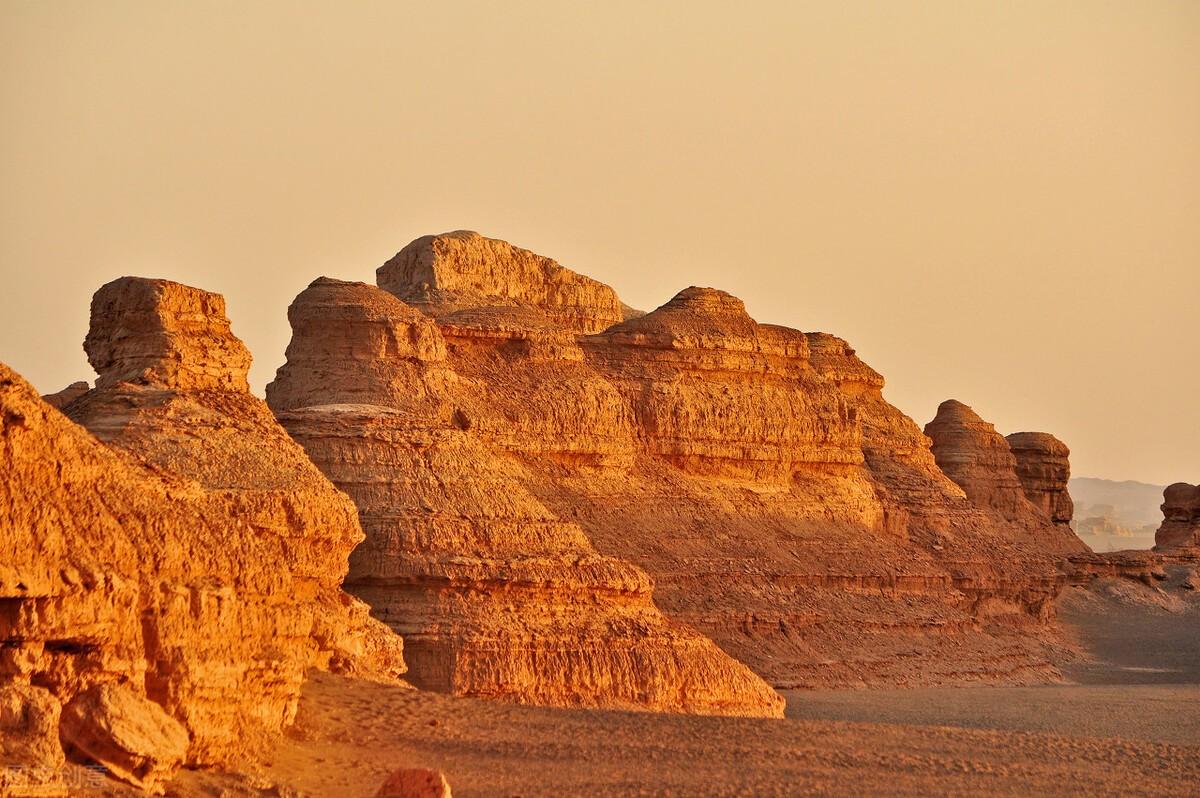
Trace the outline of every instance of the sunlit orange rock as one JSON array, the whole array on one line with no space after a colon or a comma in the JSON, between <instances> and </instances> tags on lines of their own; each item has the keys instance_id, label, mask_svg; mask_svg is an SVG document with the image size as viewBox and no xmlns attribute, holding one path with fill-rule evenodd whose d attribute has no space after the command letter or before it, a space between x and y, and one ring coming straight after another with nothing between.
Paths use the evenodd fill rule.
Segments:
<instances>
[{"instance_id":1,"label":"sunlit orange rock","mask_svg":"<svg viewBox=\"0 0 1200 798\"><path fill-rule=\"evenodd\" d=\"M501 634L494 609L479 610L497 596L534 595L509 585L540 580L515 562L573 551L638 565L654 579L654 603L669 616L701 632L776 685L935 683L962 680L1024 681L1051 678L1042 627L1063 584L1062 554L1086 548L1027 501L1006 443L1011 497L1022 508L1015 520L990 504L975 502L937 466L928 436L882 397L883 380L841 338L755 322L738 299L716 289L690 287L650 314L630 313L609 288L560 268L550 260L473 233L419 238L377 271L378 282L398 303L365 286L318 280L290 308L294 337L267 399L285 425L333 481L355 497L369 539L352 557L350 585L396 628L406 633L413 669L452 683L436 644L476 652L456 658L453 674L468 673L467 661L491 662L485 674L521 662L520 653L486 641ZM496 586L482 561L503 563L503 590ZM630 571L592 570L599 586ZM467 633L473 623L491 625L486 636Z\"/></svg>"},{"instance_id":2,"label":"sunlit orange rock","mask_svg":"<svg viewBox=\"0 0 1200 798\"><path fill-rule=\"evenodd\" d=\"M332 481L356 500L367 539L352 555L347 588L370 603L375 615L404 636L410 678L417 686L460 694L556 705L625 707L727 714L779 715L783 700L749 670L697 633L664 617L653 604L651 579L634 565L599 553L571 515L555 513L532 491L539 481L517 456L522 444L556 462L597 463L630 455L632 427L617 390L584 367L573 336L516 306L448 315L440 325L379 288L321 278L298 296L288 312L294 333L285 363L267 390L268 400L284 425ZM507 395L490 387L476 370L504 369L503 352L530 362L535 376L513 373L531 392ZM540 381L559 377L542 392Z\"/></svg>"},{"instance_id":3,"label":"sunlit orange rock","mask_svg":"<svg viewBox=\"0 0 1200 798\"><path fill-rule=\"evenodd\" d=\"M98 386L65 408L79 426L38 398L23 380L6 368L0 370L0 416L4 422L0 461L0 595L15 611L0 621L0 634L8 643L0 656L0 681L46 685L64 704L97 685L120 682L133 686L184 726L189 736L188 763L225 762L293 720L304 671L315 665L385 678L403 671L399 639L367 616L367 607L339 590L349 553L362 537L354 505L330 485L244 384L248 355L223 318L218 296L172 283L124 277L99 291L87 346L100 375Z\"/></svg>"}]
</instances>

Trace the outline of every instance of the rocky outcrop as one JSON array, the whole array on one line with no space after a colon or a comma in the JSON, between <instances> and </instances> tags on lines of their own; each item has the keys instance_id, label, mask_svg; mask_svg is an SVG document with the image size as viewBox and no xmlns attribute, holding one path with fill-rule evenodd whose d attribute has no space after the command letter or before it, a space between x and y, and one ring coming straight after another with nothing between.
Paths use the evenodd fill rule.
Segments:
<instances>
[{"instance_id":1,"label":"rocky outcrop","mask_svg":"<svg viewBox=\"0 0 1200 798\"><path fill-rule=\"evenodd\" d=\"M84 343L89 362L98 372L97 388L109 387L122 382L158 384L185 391L212 389L249 391L246 377L252 357L244 345L231 331L222 296L165 280L122 278L102 286L93 297L91 308L92 323Z\"/></svg>"},{"instance_id":2,"label":"rocky outcrop","mask_svg":"<svg viewBox=\"0 0 1200 798\"><path fill-rule=\"evenodd\" d=\"M486 238L472 231L458 231L439 235L426 236L413 241L377 270L377 285L413 306L436 313L470 307L511 306L532 309L568 329L582 333L597 332L623 320L627 313L613 290L608 286L563 267L553 260L499 240Z\"/></svg>"},{"instance_id":3,"label":"rocky outcrop","mask_svg":"<svg viewBox=\"0 0 1200 798\"><path fill-rule=\"evenodd\" d=\"M1069 526L1073 518L1074 506L1068 490L1068 484L1070 477L1069 448L1051 434L1036 432L1020 432L1005 436L1016 461L1016 472L1026 496L1032 504L1056 524Z\"/></svg>"},{"instance_id":4,"label":"rocky outcrop","mask_svg":"<svg viewBox=\"0 0 1200 798\"><path fill-rule=\"evenodd\" d=\"M1170 485L1164 491L1162 508L1163 520L1155 536L1155 551L1176 556L1194 556L1200 559L1200 486L1181 482Z\"/></svg>"},{"instance_id":5,"label":"rocky outcrop","mask_svg":"<svg viewBox=\"0 0 1200 798\"><path fill-rule=\"evenodd\" d=\"M102 765L109 774L152 795L163 795L165 784L174 776L186 757L189 743L187 730L160 706L126 687L110 683L95 686L75 697L63 710L59 733L74 757Z\"/></svg>"},{"instance_id":6,"label":"rocky outcrop","mask_svg":"<svg viewBox=\"0 0 1200 798\"><path fill-rule=\"evenodd\" d=\"M960 487L975 504L995 509L1008 519L1017 519L1031 510L1017 472L1017 461L1007 440L967 405L951 399L939 405L935 418L926 425L925 433L932 441L932 450L938 467Z\"/></svg>"},{"instance_id":7,"label":"rocky outcrop","mask_svg":"<svg viewBox=\"0 0 1200 798\"><path fill-rule=\"evenodd\" d=\"M715 289L690 287L650 314L617 313L616 294L587 280L587 292L561 288L585 277L529 264L553 262L468 233L419 239L378 270L379 285L394 295L320 279L288 311L296 334L267 399L284 424L332 480L356 499L368 538L352 559L350 585L405 635L414 673L434 674L456 691L488 683L477 675L445 675L447 640L460 673L474 660L497 674L525 668L519 649L495 642L509 602L520 602L522 619L571 602L524 585L544 581L541 559L566 557L588 565L587 589L572 586L560 595L623 594L649 606L649 585L631 561L654 581L654 602L667 616L703 633L776 685L936 683L950 681L1025 681L1051 678L1044 625L1066 577L1058 566L1064 554L1085 548L1026 499L1008 443L991 430L1007 460L1007 490L1016 509L1008 515L986 500L974 501L938 467L928 436L882 397L883 380L841 338L755 322L738 299ZM581 570L552 570L555 584L578 585ZM569 665L543 657L543 674ZM526 676L493 679L520 685Z\"/></svg>"},{"instance_id":8,"label":"rocky outcrop","mask_svg":"<svg viewBox=\"0 0 1200 798\"><path fill-rule=\"evenodd\" d=\"M77 381L58 392L42 396L42 399L52 406L59 409L63 408L72 401L87 393L90 389L89 383L82 381Z\"/></svg>"},{"instance_id":9,"label":"rocky outcrop","mask_svg":"<svg viewBox=\"0 0 1200 798\"><path fill-rule=\"evenodd\" d=\"M44 403L10 369L0 369L0 416L4 421L0 468L0 600L13 610L0 619L0 681L47 686L64 704L98 685L124 683L186 727L190 740L186 758L191 764L227 761L292 721L304 672L314 665L385 677L403 670L398 638L367 617L367 607L339 590L349 553L362 537L354 505L321 475L261 402L243 389L248 357L217 312L220 298L179 284L125 278L100 289L88 343L99 386L65 408L90 433Z\"/></svg>"},{"instance_id":10,"label":"rocky outcrop","mask_svg":"<svg viewBox=\"0 0 1200 798\"><path fill-rule=\"evenodd\" d=\"M369 602L375 615L404 636L411 680L418 686L460 694L556 705L627 707L728 714L779 715L783 701L752 673L695 632L665 618L653 604L651 579L632 564L598 553L572 516L554 512L528 488L538 480L511 451L529 434L533 449L555 462L598 463L629 448L630 426L615 390L584 370L578 344L526 308L490 308L485 312L447 314L440 326L384 291L366 285L318 279L288 309L294 332L286 363L267 390L268 402L315 463L355 501L368 539L353 553L346 588ZM506 354L534 364L534 375L515 375L530 392L505 396L482 376L503 380ZM543 385L539 379L555 372L550 364L561 364L562 383Z\"/></svg>"}]
</instances>

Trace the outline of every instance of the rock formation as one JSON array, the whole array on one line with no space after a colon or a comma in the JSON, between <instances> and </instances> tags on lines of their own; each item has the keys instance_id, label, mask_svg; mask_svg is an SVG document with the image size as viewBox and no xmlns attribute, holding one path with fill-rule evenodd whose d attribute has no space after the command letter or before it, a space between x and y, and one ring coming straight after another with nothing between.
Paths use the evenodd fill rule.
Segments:
<instances>
[{"instance_id":1,"label":"rock formation","mask_svg":"<svg viewBox=\"0 0 1200 798\"><path fill-rule=\"evenodd\" d=\"M629 313L609 286L566 269L553 260L499 240L486 238L472 231L457 231L440 235L425 236L410 243L378 269L377 284L411 305L437 314L467 307L494 306L532 308L563 327L581 333L594 333L622 320Z\"/></svg>"},{"instance_id":2,"label":"rock formation","mask_svg":"<svg viewBox=\"0 0 1200 798\"><path fill-rule=\"evenodd\" d=\"M414 678L447 689L486 695L528 680L522 646L508 642L498 618L528 636L591 595L624 596L649 613L649 580L630 561L653 577L655 603L671 618L698 630L776 685L931 683L968 680L1019 681L1052 677L1040 631L1066 578L1058 564L1065 553L1086 548L1027 500L1009 445L975 416L992 450L968 469L1004 497L963 490L942 472L921 429L882 398L883 379L840 338L755 322L738 299L715 289L689 288L647 315L625 311L613 290L561 268L548 259L475 234L457 233L418 239L377 271L380 288L318 279L289 310L294 332L287 361L268 390L268 403L321 469L356 500L368 539L353 556L348 585L405 636ZM569 667L570 659L540 654L541 674ZM553 623L586 641L591 632L563 619ZM594 695L613 693L588 666ZM541 584L561 585L552 603ZM636 631L611 614L609 626ZM565 702L549 692L529 700ZM642 621L651 638L659 621ZM538 632L539 646L555 639ZM571 564L546 570L550 560Z\"/></svg>"},{"instance_id":3,"label":"rock formation","mask_svg":"<svg viewBox=\"0 0 1200 798\"><path fill-rule=\"evenodd\" d=\"M63 408L72 401L87 393L90 389L89 383L82 381L77 381L58 392L42 396L42 399L52 406L59 409Z\"/></svg>"},{"instance_id":4,"label":"rock formation","mask_svg":"<svg viewBox=\"0 0 1200 798\"><path fill-rule=\"evenodd\" d=\"M1074 506L1068 490L1068 484L1070 477L1069 448L1051 434L1036 432L1020 432L1007 435L1006 439L1016 460L1016 472L1028 500L1056 524L1069 527L1073 516Z\"/></svg>"},{"instance_id":5,"label":"rock formation","mask_svg":"<svg viewBox=\"0 0 1200 798\"><path fill-rule=\"evenodd\" d=\"M285 364L267 390L268 400L284 425L327 475L356 501L368 540L353 553L347 588L370 603L375 614L404 636L411 681L418 686L461 694L557 705L629 707L729 714L780 715L783 701L751 672L694 631L665 619L652 602L650 579L630 563L599 554L571 516L552 512L527 486L538 481L518 459L504 454L528 435L541 452L570 461L622 454L603 437L612 427L630 434L616 390L582 370L582 355L570 334L549 327L527 308L499 306L480 314L450 313L442 326L379 288L321 278L299 295L288 311L294 334ZM509 352L564 378L538 395L538 374L520 375L535 396L499 396L480 375L455 367L461 360L494 374Z\"/></svg>"},{"instance_id":6,"label":"rock formation","mask_svg":"<svg viewBox=\"0 0 1200 798\"><path fill-rule=\"evenodd\" d=\"M1016 519L1030 510L1023 485L1017 474L1017 461L1009 444L993 427L965 404L951 398L939 406L935 418L926 425L925 433L932 441L932 450L938 467L966 492L967 496L978 505L994 508L1007 518Z\"/></svg>"},{"instance_id":7,"label":"rock formation","mask_svg":"<svg viewBox=\"0 0 1200 798\"><path fill-rule=\"evenodd\" d=\"M159 706L188 731L188 763L226 762L292 720L305 669L318 665L386 677L403 670L398 638L366 617L366 607L340 591L349 552L362 537L353 504L329 484L279 426L263 403L244 390L248 353L230 332L220 296L168 282L123 278L97 292L86 349L99 374L98 387L71 402L66 411L97 437L50 408L18 375L0 366L0 474L0 599L13 609L0 618L0 682L46 686L64 705L98 685L120 683Z\"/></svg>"},{"instance_id":8,"label":"rock formation","mask_svg":"<svg viewBox=\"0 0 1200 798\"><path fill-rule=\"evenodd\" d=\"M1155 551L1173 555L1191 555L1200 558L1200 486L1181 482L1170 485L1164 491L1162 508L1163 520L1155 536Z\"/></svg>"}]
</instances>

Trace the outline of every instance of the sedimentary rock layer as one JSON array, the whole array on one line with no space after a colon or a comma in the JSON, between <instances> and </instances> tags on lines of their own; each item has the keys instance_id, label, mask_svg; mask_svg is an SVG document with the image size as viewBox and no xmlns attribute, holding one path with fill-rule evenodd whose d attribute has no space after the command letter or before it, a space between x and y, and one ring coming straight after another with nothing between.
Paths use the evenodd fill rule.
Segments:
<instances>
[{"instance_id":1,"label":"sedimentary rock layer","mask_svg":"<svg viewBox=\"0 0 1200 798\"><path fill-rule=\"evenodd\" d=\"M0 597L12 611L0 616L0 679L46 686L64 703L95 685L121 681L135 687L185 726L190 737L189 762L224 761L291 721L304 671L315 665L391 676L403 670L398 638L367 617L366 607L340 591L349 552L362 537L354 505L321 475L260 402L244 390L248 355L221 314L219 296L169 282L122 278L98 292L87 346L100 386L66 404L65 413L91 430L91 434L35 396L25 382L6 368L0 375L5 438L0 453Z\"/></svg>"},{"instance_id":2,"label":"sedimentary rock layer","mask_svg":"<svg viewBox=\"0 0 1200 798\"><path fill-rule=\"evenodd\" d=\"M475 315L450 314L443 328L384 291L367 285L318 279L288 309L294 333L287 360L266 394L283 424L334 483L355 499L368 540L353 553L347 588L370 603L376 616L404 635L411 680L419 686L461 694L557 705L629 707L729 714L780 715L782 700L752 673L695 632L664 617L652 603L652 581L634 565L598 553L573 518L551 511L527 486L539 480L507 452L534 428L537 451L555 459L599 461L628 454L629 423L615 390L582 368L580 348L558 328L542 331L522 308L497 308ZM486 371L504 366L493 355L510 350L535 363L564 363L555 392L537 393L537 375L521 375L532 394L502 397L479 375L453 369L448 359L470 360ZM591 430L572 424L579 416L598 425ZM615 444L602 434L615 430Z\"/></svg>"},{"instance_id":3,"label":"sedimentary rock layer","mask_svg":"<svg viewBox=\"0 0 1200 798\"><path fill-rule=\"evenodd\" d=\"M669 616L699 630L777 685L1041 679L1052 675L1043 647L1052 600L1066 579L1058 564L1065 553L1086 548L1027 500L1009 444L975 415L991 449L967 464L976 478L1004 497L963 489L942 472L921 429L882 398L883 379L839 337L756 323L738 299L715 289L690 287L648 315L619 314L612 289L544 265L551 261L471 233L420 238L378 270L379 285L403 301L393 305L366 286L317 281L289 310L296 335L267 400L328 476L356 499L369 538L352 560L351 581L392 624L407 631L416 671L417 650L442 637L469 651L464 595L521 596L513 585L538 580L512 562L569 551L633 562L654 579L656 604ZM625 571L591 566L595 592Z\"/></svg>"},{"instance_id":4,"label":"sedimentary rock layer","mask_svg":"<svg viewBox=\"0 0 1200 798\"><path fill-rule=\"evenodd\" d=\"M500 240L487 238L468 230L417 238L378 269L377 282L379 286L417 307L438 313L464 307L511 306L533 309L566 328L581 333L597 332L623 319L626 313L613 288L563 267L553 260Z\"/></svg>"},{"instance_id":5,"label":"sedimentary rock layer","mask_svg":"<svg viewBox=\"0 0 1200 798\"><path fill-rule=\"evenodd\" d=\"M1064 443L1048 433L1030 432L1021 432L1008 435L1006 439L1016 460L1016 472L1029 501L1056 524L1069 526L1073 516L1074 506L1068 490L1068 483L1070 478L1069 449Z\"/></svg>"}]
</instances>

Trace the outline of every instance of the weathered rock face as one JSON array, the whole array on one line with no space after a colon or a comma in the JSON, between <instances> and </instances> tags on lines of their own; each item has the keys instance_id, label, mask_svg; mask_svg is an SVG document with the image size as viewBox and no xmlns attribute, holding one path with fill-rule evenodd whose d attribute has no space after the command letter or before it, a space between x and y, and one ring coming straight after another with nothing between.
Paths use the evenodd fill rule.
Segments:
<instances>
[{"instance_id":1,"label":"weathered rock face","mask_svg":"<svg viewBox=\"0 0 1200 798\"><path fill-rule=\"evenodd\" d=\"M377 285L412 305L436 313L469 307L512 306L534 309L567 329L583 333L597 332L622 320L626 314L616 294L609 286L566 269L551 259L496 239L489 239L468 230L417 238L377 270Z\"/></svg>"},{"instance_id":2,"label":"weathered rock face","mask_svg":"<svg viewBox=\"0 0 1200 798\"><path fill-rule=\"evenodd\" d=\"M126 278L102 288L88 342L100 385L65 408L90 434L37 398L26 383L6 368L0 372L0 402L4 424L0 471L0 599L14 609L0 618L0 680L44 685L65 702L97 685L120 681L134 686L185 726L190 737L189 762L225 761L292 720L305 669L320 666L388 675L403 670L398 638L368 618L366 606L340 592L348 554L362 537L354 506L320 475L260 401L241 389L248 362L241 342L216 340L229 323L221 317L168 326L171 334L129 335L144 319L179 319L197 308L216 313L211 294L175 284ZM203 345L189 341L186 329L198 329ZM139 303L177 303L178 307L146 308Z\"/></svg>"},{"instance_id":3,"label":"weathered rock face","mask_svg":"<svg viewBox=\"0 0 1200 798\"><path fill-rule=\"evenodd\" d=\"M931 438L934 457L940 469L964 490L969 498L978 505L994 508L1007 518L1016 519L1030 511L1023 486L1017 474L1017 461L1007 441L995 429L993 425L983 420L968 406L956 400L947 400L940 405L935 418L926 425L925 434Z\"/></svg>"},{"instance_id":4,"label":"weathered rock face","mask_svg":"<svg viewBox=\"0 0 1200 798\"><path fill-rule=\"evenodd\" d=\"M1186 483L1176 483L1164 489L1164 500L1162 506L1164 519L1155 536L1155 551L1178 553L1188 551L1200 556L1200 485L1193 485Z\"/></svg>"},{"instance_id":5,"label":"weathered rock face","mask_svg":"<svg viewBox=\"0 0 1200 798\"><path fill-rule=\"evenodd\" d=\"M514 324L511 313L525 319L522 309L495 309L483 314L451 314L442 329L383 290L320 278L298 297L288 313L295 331L286 363L268 389L268 400L287 429L332 480L355 500L368 539L353 554L346 587L369 602L375 614L404 636L411 681L419 686L461 694L558 705L635 707L713 713L779 715L783 701L747 669L694 632L663 617L651 600L652 582L637 567L597 552L573 518L553 512L526 487L534 478L520 460L505 453L529 430L539 430L537 449L555 460L598 462L619 454L629 429L615 390L593 391L603 381L583 378L580 350L569 335ZM480 372L498 376L505 365L503 352L540 363L575 363L561 386L543 386L523 375L529 395L499 397ZM576 415L603 425L594 430L579 424ZM453 369L450 358L473 368Z\"/></svg>"},{"instance_id":6,"label":"weathered rock face","mask_svg":"<svg viewBox=\"0 0 1200 798\"><path fill-rule=\"evenodd\" d=\"M58 700L46 689L24 684L0 685L0 796L65 795L66 789L62 774L64 755L59 738L59 724L62 708Z\"/></svg>"},{"instance_id":7,"label":"weathered rock face","mask_svg":"<svg viewBox=\"0 0 1200 798\"><path fill-rule=\"evenodd\" d=\"M97 387L108 387L121 382L141 382L166 385L181 390L226 389L248 391L246 377L251 361L250 353L239 339L232 335L223 296L165 280L120 278L101 287L94 295L91 308L92 324L84 344L90 362L99 375Z\"/></svg>"},{"instance_id":8,"label":"weathered rock face","mask_svg":"<svg viewBox=\"0 0 1200 798\"><path fill-rule=\"evenodd\" d=\"M534 617L583 599L547 598L539 557L587 562L587 588L579 588L581 570L548 571L566 595L638 596L637 606L649 606L649 587L621 561L631 561L653 577L655 603L670 617L700 631L776 685L935 683L966 680L1028 681L1050 677L1042 625L1066 576L1056 565L1064 552L1085 549L1026 500L1008 445L992 430L1009 462L1009 492L1022 509L1014 521L986 502L975 503L941 471L920 428L882 398L883 380L840 338L754 322L738 299L715 289L688 288L653 313L618 316L616 294L588 283L587 299L562 301L561 273L527 264L548 261L466 234L419 239L378 271L379 285L403 301L392 305L365 286L316 281L289 310L296 335L267 399L284 424L332 480L355 498L369 539L352 558L350 585L406 636L414 672L433 674L457 691L488 683L471 671L496 673L493 684L522 684L520 648L499 643L502 617ZM377 358L379 340L406 342ZM590 669L591 689L600 693L599 668ZM541 658L569 670L570 659Z\"/></svg>"},{"instance_id":9,"label":"weathered rock face","mask_svg":"<svg viewBox=\"0 0 1200 798\"><path fill-rule=\"evenodd\" d=\"M1068 490L1070 475L1069 448L1054 436L1047 433L1033 432L1020 432L1005 436L1016 461L1016 472L1029 501L1056 524L1069 526L1073 517L1074 505Z\"/></svg>"}]
</instances>

